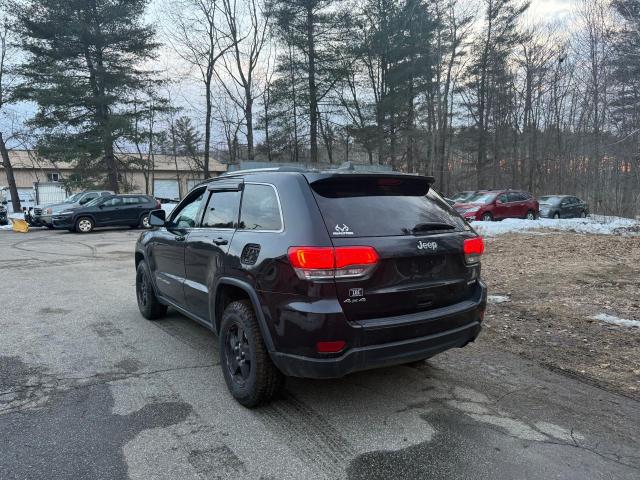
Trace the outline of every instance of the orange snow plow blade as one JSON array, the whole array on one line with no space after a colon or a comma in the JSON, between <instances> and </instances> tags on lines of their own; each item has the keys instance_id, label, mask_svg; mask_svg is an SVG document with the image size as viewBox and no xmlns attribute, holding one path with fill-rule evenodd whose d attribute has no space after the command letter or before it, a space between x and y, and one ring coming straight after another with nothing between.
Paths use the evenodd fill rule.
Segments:
<instances>
[{"instance_id":1,"label":"orange snow plow blade","mask_svg":"<svg viewBox=\"0 0 640 480\"><path fill-rule=\"evenodd\" d=\"M12 229L14 232L23 233L27 233L29 230L29 226L27 222L25 220L19 219L9 218L12 223Z\"/></svg>"}]
</instances>

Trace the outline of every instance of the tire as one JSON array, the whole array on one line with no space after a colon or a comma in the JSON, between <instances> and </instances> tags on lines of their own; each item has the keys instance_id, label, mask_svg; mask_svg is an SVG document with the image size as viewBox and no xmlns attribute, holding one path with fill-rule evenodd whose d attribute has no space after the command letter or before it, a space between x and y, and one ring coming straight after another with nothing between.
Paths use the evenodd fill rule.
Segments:
<instances>
[{"instance_id":1,"label":"tire","mask_svg":"<svg viewBox=\"0 0 640 480\"><path fill-rule=\"evenodd\" d=\"M493 221L493 217L490 212L489 214L488 212L486 213L484 213L481 217L481 221Z\"/></svg>"},{"instance_id":2,"label":"tire","mask_svg":"<svg viewBox=\"0 0 640 480\"><path fill-rule=\"evenodd\" d=\"M274 365L268 353L262 337L252 305L248 300L231 302L225 310L222 318L219 339L220 362L228 389L233 396L239 403L248 408L253 408L269 402L284 385L284 376Z\"/></svg>"},{"instance_id":3,"label":"tire","mask_svg":"<svg viewBox=\"0 0 640 480\"><path fill-rule=\"evenodd\" d=\"M553 219L557 219L556 220L560 218L560 216L558 212L556 212L555 214L554 212Z\"/></svg>"},{"instance_id":4,"label":"tire","mask_svg":"<svg viewBox=\"0 0 640 480\"><path fill-rule=\"evenodd\" d=\"M88 217L81 217L76 221L75 226L75 231L79 233L90 233L94 228L94 223L92 219Z\"/></svg>"},{"instance_id":5,"label":"tire","mask_svg":"<svg viewBox=\"0 0 640 480\"><path fill-rule=\"evenodd\" d=\"M152 228L149 222L149 213L146 213L141 216L139 224L139 228L148 229Z\"/></svg>"},{"instance_id":6,"label":"tire","mask_svg":"<svg viewBox=\"0 0 640 480\"><path fill-rule=\"evenodd\" d=\"M535 212L531 210L530 210L526 213L525 218L525 219L530 220L535 220L536 218Z\"/></svg>"},{"instance_id":7,"label":"tire","mask_svg":"<svg viewBox=\"0 0 640 480\"><path fill-rule=\"evenodd\" d=\"M586 218L587 216L586 212L583 210L580 215L580 218Z\"/></svg>"},{"instance_id":8,"label":"tire","mask_svg":"<svg viewBox=\"0 0 640 480\"><path fill-rule=\"evenodd\" d=\"M167 310L167 306L160 303L155 294L147 264L142 260L138 265L136 272L136 294L139 310L143 317L149 320L156 320L166 315Z\"/></svg>"},{"instance_id":9,"label":"tire","mask_svg":"<svg viewBox=\"0 0 640 480\"><path fill-rule=\"evenodd\" d=\"M47 224L46 227L47 229L52 230L54 229L54 226L52 225Z\"/></svg>"}]
</instances>

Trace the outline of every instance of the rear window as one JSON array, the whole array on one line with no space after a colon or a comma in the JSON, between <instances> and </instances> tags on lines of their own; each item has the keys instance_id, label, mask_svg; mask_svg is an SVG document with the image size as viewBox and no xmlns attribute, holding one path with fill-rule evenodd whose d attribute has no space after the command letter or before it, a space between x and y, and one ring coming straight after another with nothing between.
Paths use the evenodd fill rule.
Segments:
<instances>
[{"instance_id":1,"label":"rear window","mask_svg":"<svg viewBox=\"0 0 640 480\"><path fill-rule=\"evenodd\" d=\"M279 204L275 189L271 185L253 184L245 184L244 192L242 198L242 203L239 229L263 231L278 231L282 229L282 222Z\"/></svg>"},{"instance_id":2,"label":"rear window","mask_svg":"<svg viewBox=\"0 0 640 480\"><path fill-rule=\"evenodd\" d=\"M426 180L419 178L375 177L369 178L355 177L337 178L333 177L314 182L311 186L328 230L332 237L359 237L412 235L432 231L444 231L464 228L464 222L438 195L430 191Z\"/></svg>"}]
</instances>

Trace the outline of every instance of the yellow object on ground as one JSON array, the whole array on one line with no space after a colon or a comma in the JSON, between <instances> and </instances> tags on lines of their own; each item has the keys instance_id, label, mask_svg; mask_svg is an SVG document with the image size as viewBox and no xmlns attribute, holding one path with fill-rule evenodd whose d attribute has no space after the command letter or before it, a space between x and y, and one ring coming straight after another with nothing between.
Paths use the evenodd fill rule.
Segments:
<instances>
[{"instance_id":1,"label":"yellow object on ground","mask_svg":"<svg viewBox=\"0 0 640 480\"><path fill-rule=\"evenodd\" d=\"M27 222L25 220L21 219L9 218L9 219L12 223L12 230L15 232L23 233L27 233L29 230L29 226Z\"/></svg>"}]
</instances>

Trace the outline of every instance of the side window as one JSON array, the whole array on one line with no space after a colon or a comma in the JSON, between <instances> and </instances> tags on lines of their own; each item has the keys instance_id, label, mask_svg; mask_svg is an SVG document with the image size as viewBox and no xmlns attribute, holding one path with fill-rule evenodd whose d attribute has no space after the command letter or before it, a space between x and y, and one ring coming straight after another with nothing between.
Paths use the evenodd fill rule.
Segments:
<instances>
[{"instance_id":1,"label":"side window","mask_svg":"<svg viewBox=\"0 0 640 480\"><path fill-rule=\"evenodd\" d=\"M172 216L172 222L179 228L192 228L196 226L198 222L196 218L204 196L205 191L203 188L184 204Z\"/></svg>"},{"instance_id":2,"label":"side window","mask_svg":"<svg viewBox=\"0 0 640 480\"><path fill-rule=\"evenodd\" d=\"M120 197L114 197L105 201L103 204L106 207L111 207L118 206L122 205L122 198Z\"/></svg>"},{"instance_id":3,"label":"side window","mask_svg":"<svg viewBox=\"0 0 640 480\"><path fill-rule=\"evenodd\" d=\"M206 228L236 228L241 194L239 191L222 191L218 192L213 192L210 197L209 201L205 210L202 226Z\"/></svg>"},{"instance_id":4,"label":"side window","mask_svg":"<svg viewBox=\"0 0 640 480\"><path fill-rule=\"evenodd\" d=\"M82 198L79 203L80 205L84 205L91 201L92 200L98 197L97 193L92 193L84 196Z\"/></svg>"},{"instance_id":5,"label":"side window","mask_svg":"<svg viewBox=\"0 0 640 480\"><path fill-rule=\"evenodd\" d=\"M275 189L269 185L260 185L246 184L243 195L239 229L251 230L262 230L277 231L283 228L278 200Z\"/></svg>"},{"instance_id":6,"label":"side window","mask_svg":"<svg viewBox=\"0 0 640 480\"><path fill-rule=\"evenodd\" d=\"M567 206L573 203L571 200L571 198L563 198L561 202L561 206Z\"/></svg>"},{"instance_id":7,"label":"side window","mask_svg":"<svg viewBox=\"0 0 640 480\"><path fill-rule=\"evenodd\" d=\"M502 194L498 196L498 200L503 203L507 203L509 201L507 195L508 194Z\"/></svg>"}]
</instances>

